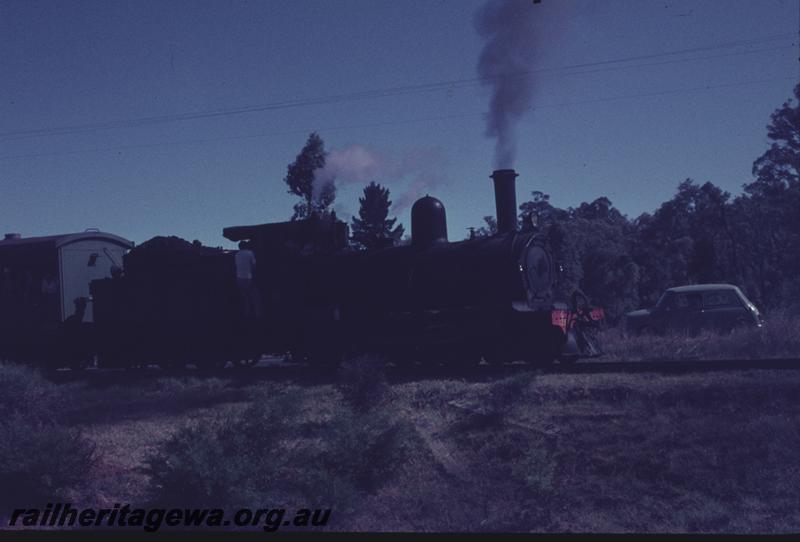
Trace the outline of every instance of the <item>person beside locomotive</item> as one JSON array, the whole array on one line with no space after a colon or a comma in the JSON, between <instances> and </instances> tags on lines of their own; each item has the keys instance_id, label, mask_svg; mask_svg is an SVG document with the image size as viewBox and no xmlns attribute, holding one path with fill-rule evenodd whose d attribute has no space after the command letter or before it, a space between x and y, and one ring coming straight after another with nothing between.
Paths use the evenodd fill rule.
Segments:
<instances>
[{"instance_id":1,"label":"person beside locomotive","mask_svg":"<svg viewBox=\"0 0 800 542\"><path fill-rule=\"evenodd\" d=\"M239 249L235 255L235 263L237 284L242 302L243 310L243 314L245 318L260 318L262 314L260 301L257 288L254 280L254 276L256 271L256 260L255 255L251 249L251 242L241 241L239 244Z\"/></svg>"}]
</instances>

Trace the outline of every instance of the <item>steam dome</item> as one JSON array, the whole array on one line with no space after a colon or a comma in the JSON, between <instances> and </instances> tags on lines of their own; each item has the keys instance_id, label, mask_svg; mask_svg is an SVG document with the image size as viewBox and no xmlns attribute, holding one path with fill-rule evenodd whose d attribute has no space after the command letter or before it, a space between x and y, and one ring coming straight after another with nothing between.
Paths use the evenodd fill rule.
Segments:
<instances>
[{"instance_id":1,"label":"steam dome","mask_svg":"<svg viewBox=\"0 0 800 542\"><path fill-rule=\"evenodd\" d=\"M417 200L414 204L411 211L412 245L422 247L441 242L448 242L447 234L446 215L444 205L437 199L427 195Z\"/></svg>"}]
</instances>

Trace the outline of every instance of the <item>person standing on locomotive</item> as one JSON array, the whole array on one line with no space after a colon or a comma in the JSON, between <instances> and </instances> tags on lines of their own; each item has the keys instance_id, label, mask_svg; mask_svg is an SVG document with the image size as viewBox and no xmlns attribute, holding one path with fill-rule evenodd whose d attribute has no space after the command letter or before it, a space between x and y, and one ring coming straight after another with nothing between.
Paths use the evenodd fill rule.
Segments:
<instances>
[{"instance_id":1,"label":"person standing on locomotive","mask_svg":"<svg viewBox=\"0 0 800 542\"><path fill-rule=\"evenodd\" d=\"M243 312L245 317L261 318L261 306L257 288L254 281L254 276L256 268L256 259L254 254L250 248L250 243L243 241L239 242L239 250L235 256L236 278L243 305Z\"/></svg>"}]
</instances>

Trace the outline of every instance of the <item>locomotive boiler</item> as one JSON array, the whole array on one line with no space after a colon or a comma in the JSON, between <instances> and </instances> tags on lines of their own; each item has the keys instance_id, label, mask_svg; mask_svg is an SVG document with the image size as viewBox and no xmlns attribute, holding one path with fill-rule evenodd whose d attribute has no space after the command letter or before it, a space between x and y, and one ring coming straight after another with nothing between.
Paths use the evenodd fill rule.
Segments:
<instances>
[{"instance_id":1,"label":"locomotive boiler","mask_svg":"<svg viewBox=\"0 0 800 542\"><path fill-rule=\"evenodd\" d=\"M444 204L429 195L418 200L411 209L412 233L410 244L364 252L344 252L345 227L342 223L313 220L303 224L288 223L226 228L223 235L232 241L251 240L262 270L259 280L260 291L266 292L265 305L274 311L270 325L295 357L322 362L369 351L396 362L413 361L455 363L499 362L517 360L540 362L597 355L599 350L582 327L601 319L601 312L554 299L557 270L545 238L531 223L520 232L517 227L515 181L517 174L512 169L493 172L498 223L496 235L449 243ZM297 236L289 234L293 225Z\"/></svg>"}]
</instances>

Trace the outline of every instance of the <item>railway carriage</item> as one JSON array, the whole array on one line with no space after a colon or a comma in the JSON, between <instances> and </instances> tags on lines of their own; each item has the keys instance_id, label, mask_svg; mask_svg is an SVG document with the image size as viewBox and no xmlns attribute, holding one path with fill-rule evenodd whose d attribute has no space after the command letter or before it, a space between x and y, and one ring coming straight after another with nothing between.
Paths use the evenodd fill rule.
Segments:
<instances>
[{"instance_id":1,"label":"railway carriage","mask_svg":"<svg viewBox=\"0 0 800 542\"><path fill-rule=\"evenodd\" d=\"M90 283L121 271L124 253L132 247L133 243L121 237L96 230L88 230L80 233L25 238L17 234L6 234L0 245L0 357L42 361L49 354L57 355L65 346L63 340L64 324L69 329L78 305L82 306L81 321L88 325L94 321L93 304L76 300L88 300Z\"/></svg>"}]
</instances>

